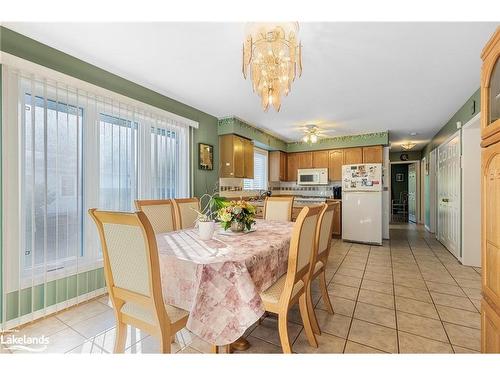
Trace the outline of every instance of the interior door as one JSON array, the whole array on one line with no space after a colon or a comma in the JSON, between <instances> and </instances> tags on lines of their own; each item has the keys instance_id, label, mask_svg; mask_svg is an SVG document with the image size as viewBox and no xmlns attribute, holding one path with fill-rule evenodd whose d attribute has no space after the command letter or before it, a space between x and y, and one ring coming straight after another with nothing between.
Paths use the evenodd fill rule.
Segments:
<instances>
[{"instance_id":1,"label":"interior door","mask_svg":"<svg viewBox=\"0 0 500 375\"><path fill-rule=\"evenodd\" d=\"M460 137L458 131L457 134L444 144L438 148L438 240L454 255L459 259L461 256L461 176L460 157L461 153L460 146Z\"/></svg>"},{"instance_id":2,"label":"interior door","mask_svg":"<svg viewBox=\"0 0 500 375\"><path fill-rule=\"evenodd\" d=\"M416 218L416 198L417 186L416 165L413 163L408 165L408 218L410 222L416 223L417 219Z\"/></svg>"}]
</instances>

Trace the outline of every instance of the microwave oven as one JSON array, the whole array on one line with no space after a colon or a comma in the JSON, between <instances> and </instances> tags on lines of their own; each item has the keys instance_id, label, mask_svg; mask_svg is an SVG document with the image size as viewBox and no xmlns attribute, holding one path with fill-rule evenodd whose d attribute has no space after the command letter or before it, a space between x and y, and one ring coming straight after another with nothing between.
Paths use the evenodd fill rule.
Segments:
<instances>
[{"instance_id":1,"label":"microwave oven","mask_svg":"<svg viewBox=\"0 0 500 375\"><path fill-rule=\"evenodd\" d=\"M298 185L324 185L328 184L328 168L317 168L313 169L298 169L297 177L297 181Z\"/></svg>"}]
</instances>

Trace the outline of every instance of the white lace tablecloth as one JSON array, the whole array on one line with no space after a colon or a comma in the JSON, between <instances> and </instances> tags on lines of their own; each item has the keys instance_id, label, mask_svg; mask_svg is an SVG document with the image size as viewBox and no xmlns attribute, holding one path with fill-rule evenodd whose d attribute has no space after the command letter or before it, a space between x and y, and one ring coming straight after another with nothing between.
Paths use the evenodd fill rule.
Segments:
<instances>
[{"instance_id":1,"label":"white lace tablecloth","mask_svg":"<svg viewBox=\"0 0 500 375\"><path fill-rule=\"evenodd\" d=\"M259 294L279 279L287 270L288 253L293 223L259 220L255 224L256 231L242 235L235 236L220 234L218 226L213 239L205 242L199 239L196 228L160 234L156 235L159 255L163 293L166 303L182 308L190 312L187 328L192 332L212 344L221 345L230 344L243 335L246 329L256 322L264 312Z\"/></svg>"}]
</instances>

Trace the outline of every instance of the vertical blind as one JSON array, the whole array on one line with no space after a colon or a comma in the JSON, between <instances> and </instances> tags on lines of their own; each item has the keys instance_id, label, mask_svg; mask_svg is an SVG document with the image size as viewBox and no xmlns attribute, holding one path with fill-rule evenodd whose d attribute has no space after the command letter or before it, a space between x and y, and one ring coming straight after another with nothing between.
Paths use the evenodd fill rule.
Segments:
<instances>
[{"instance_id":1,"label":"vertical blind","mask_svg":"<svg viewBox=\"0 0 500 375\"><path fill-rule=\"evenodd\" d=\"M4 111L6 111L3 142L4 164L4 207L3 218L5 235L3 250L3 263L2 327L12 327L59 310L102 293L104 286L102 267L102 255L95 226L87 214L88 208L128 211L134 209L133 201L137 199L189 197L189 125L171 117L165 112L144 106L121 102L113 97L102 96L12 68L4 65Z\"/></svg>"}]
</instances>

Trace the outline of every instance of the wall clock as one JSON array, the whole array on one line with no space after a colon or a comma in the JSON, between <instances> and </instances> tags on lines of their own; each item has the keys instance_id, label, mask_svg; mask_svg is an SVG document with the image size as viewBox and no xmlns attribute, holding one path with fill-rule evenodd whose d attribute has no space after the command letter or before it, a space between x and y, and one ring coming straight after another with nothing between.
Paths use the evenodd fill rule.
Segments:
<instances>
[{"instance_id":1,"label":"wall clock","mask_svg":"<svg viewBox=\"0 0 500 375\"><path fill-rule=\"evenodd\" d=\"M409 158L408 154L404 153L400 155L400 160L405 161L407 161Z\"/></svg>"}]
</instances>

